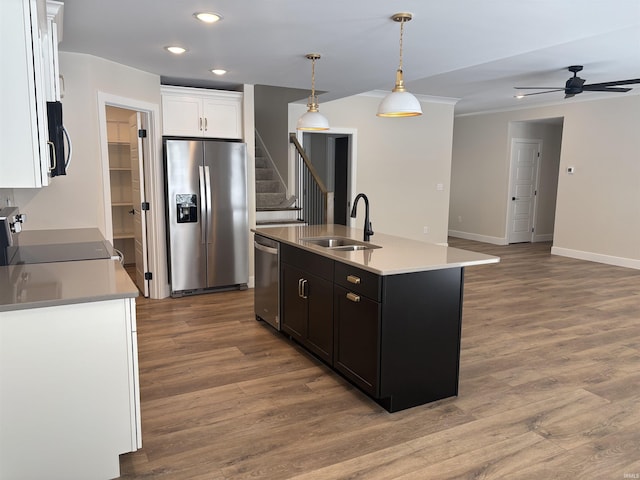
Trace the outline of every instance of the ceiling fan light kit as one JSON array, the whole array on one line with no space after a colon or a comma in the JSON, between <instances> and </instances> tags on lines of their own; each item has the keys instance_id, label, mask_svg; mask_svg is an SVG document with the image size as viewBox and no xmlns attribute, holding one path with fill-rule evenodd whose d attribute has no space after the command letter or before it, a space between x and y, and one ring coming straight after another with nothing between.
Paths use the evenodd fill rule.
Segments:
<instances>
[{"instance_id":1,"label":"ceiling fan light kit","mask_svg":"<svg viewBox=\"0 0 640 480\"><path fill-rule=\"evenodd\" d=\"M315 91L315 64L316 60L320 59L322 55L315 53L309 53L305 57L312 61L312 79L311 94L309 97L307 105L308 111L299 118L297 124L297 130L306 131L318 131L329 130L329 123L326 117L319 112L318 100Z\"/></svg>"},{"instance_id":2,"label":"ceiling fan light kit","mask_svg":"<svg viewBox=\"0 0 640 480\"><path fill-rule=\"evenodd\" d=\"M624 88L618 87L621 85L640 84L640 79L636 79L622 80L590 84L585 84L585 80L577 76L577 73L583 70L583 66L579 65L568 66L568 70L573 73L573 77L570 77L566 82L564 88L560 87L513 87L519 90L544 90L542 91L525 94L521 92L514 97L519 99L528 96L564 91L566 98L570 98L585 91L600 92L605 92L624 93L633 89L625 87Z\"/></svg>"},{"instance_id":3,"label":"ceiling fan light kit","mask_svg":"<svg viewBox=\"0 0 640 480\"><path fill-rule=\"evenodd\" d=\"M394 21L400 23L400 46L399 65L396 74L396 79L395 86L391 93L385 97L379 106L377 116L384 117L400 117L417 116L422 115L422 110L421 105L417 98L406 90L403 79L403 42L404 24L412 19L412 13L396 13L390 18Z\"/></svg>"}]
</instances>

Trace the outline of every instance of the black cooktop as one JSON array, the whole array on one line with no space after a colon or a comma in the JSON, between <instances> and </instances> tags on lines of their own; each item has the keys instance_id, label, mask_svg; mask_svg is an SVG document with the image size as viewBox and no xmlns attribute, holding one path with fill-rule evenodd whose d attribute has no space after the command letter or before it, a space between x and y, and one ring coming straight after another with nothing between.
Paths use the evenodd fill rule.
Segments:
<instances>
[{"instance_id":1,"label":"black cooktop","mask_svg":"<svg viewBox=\"0 0 640 480\"><path fill-rule=\"evenodd\" d=\"M24 264L46 263L87 260L108 259L112 257L104 242L98 241L91 242L67 243L55 244L33 245L8 247L9 264L13 265Z\"/></svg>"}]
</instances>

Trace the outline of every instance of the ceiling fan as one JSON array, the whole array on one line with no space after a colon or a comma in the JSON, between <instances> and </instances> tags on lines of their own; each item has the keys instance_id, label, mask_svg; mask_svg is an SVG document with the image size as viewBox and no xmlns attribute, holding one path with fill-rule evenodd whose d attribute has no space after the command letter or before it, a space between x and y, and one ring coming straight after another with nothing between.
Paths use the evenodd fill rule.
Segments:
<instances>
[{"instance_id":1,"label":"ceiling fan","mask_svg":"<svg viewBox=\"0 0 640 480\"><path fill-rule=\"evenodd\" d=\"M565 98L570 98L585 91L600 92L628 92L632 88L622 88L616 87L620 85L639 84L640 79L633 79L589 84L585 84L585 80L577 76L577 73L583 70L583 66L578 65L568 66L568 70L573 73L573 77L569 78L566 82L565 87L513 87L520 90L534 89L537 90L544 90L546 91L523 94L518 94L515 98L521 98L527 96L563 91L565 92Z\"/></svg>"}]
</instances>

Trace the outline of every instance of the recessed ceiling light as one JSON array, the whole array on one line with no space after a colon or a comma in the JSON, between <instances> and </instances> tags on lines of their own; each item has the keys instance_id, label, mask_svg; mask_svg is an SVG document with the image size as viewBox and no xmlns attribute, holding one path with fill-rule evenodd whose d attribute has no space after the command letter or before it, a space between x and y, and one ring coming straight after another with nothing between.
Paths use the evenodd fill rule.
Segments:
<instances>
[{"instance_id":1,"label":"recessed ceiling light","mask_svg":"<svg viewBox=\"0 0 640 480\"><path fill-rule=\"evenodd\" d=\"M167 46L163 48L167 49L166 50L174 54L178 55L186 52L186 49L182 47L176 46Z\"/></svg>"},{"instance_id":2,"label":"recessed ceiling light","mask_svg":"<svg viewBox=\"0 0 640 480\"><path fill-rule=\"evenodd\" d=\"M227 71L223 69L212 69L211 72L216 75L223 75L227 73Z\"/></svg>"},{"instance_id":3,"label":"recessed ceiling light","mask_svg":"<svg viewBox=\"0 0 640 480\"><path fill-rule=\"evenodd\" d=\"M222 19L222 15L212 12L200 12L198 13L194 13L194 16L199 20L205 23L214 23Z\"/></svg>"}]
</instances>

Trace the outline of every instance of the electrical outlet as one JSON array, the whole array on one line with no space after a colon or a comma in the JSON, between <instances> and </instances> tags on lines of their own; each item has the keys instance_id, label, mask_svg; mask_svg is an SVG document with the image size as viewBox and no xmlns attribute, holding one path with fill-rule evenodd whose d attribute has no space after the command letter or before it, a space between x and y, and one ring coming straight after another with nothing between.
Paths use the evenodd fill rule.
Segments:
<instances>
[{"instance_id":1,"label":"electrical outlet","mask_svg":"<svg viewBox=\"0 0 640 480\"><path fill-rule=\"evenodd\" d=\"M425 234L429 234L429 228L428 226L424 226L423 229L423 233Z\"/></svg>"}]
</instances>

